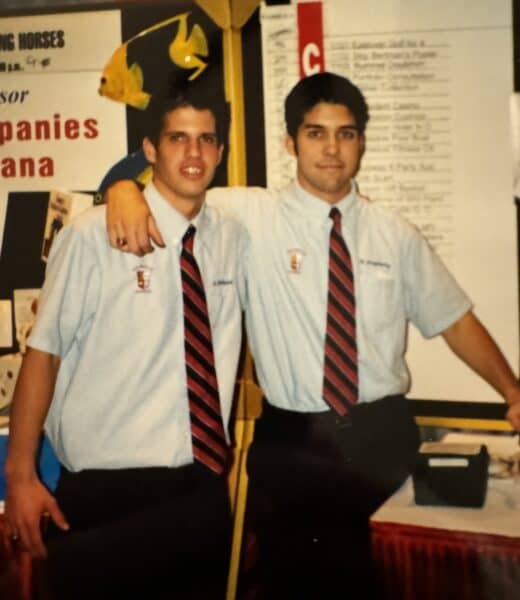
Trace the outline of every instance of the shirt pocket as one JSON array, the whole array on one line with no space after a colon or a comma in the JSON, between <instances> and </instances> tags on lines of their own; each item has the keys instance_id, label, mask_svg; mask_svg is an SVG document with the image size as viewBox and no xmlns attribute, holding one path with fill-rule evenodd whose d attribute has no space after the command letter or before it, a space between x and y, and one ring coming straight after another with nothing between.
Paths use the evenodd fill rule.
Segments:
<instances>
[{"instance_id":1,"label":"shirt pocket","mask_svg":"<svg viewBox=\"0 0 520 600\"><path fill-rule=\"evenodd\" d=\"M356 304L358 317L362 320L361 326L371 332L378 333L396 325L399 312L399 306L397 282L393 273L385 269L380 269L373 267L361 267L356 285Z\"/></svg>"},{"instance_id":2,"label":"shirt pocket","mask_svg":"<svg viewBox=\"0 0 520 600\"><path fill-rule=\"evenodd\" d=\"M236 287L234 277L229 276L215 277L206 293L209 314L212 322L216 323L221 315L226 309L226 307L236 294Z\"/></svg>"}]
</instances>

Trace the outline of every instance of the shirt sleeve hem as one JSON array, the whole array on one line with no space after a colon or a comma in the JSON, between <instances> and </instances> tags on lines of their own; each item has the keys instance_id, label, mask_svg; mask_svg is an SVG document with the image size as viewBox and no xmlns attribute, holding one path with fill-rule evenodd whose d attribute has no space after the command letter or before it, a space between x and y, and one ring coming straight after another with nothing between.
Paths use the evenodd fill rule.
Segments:
<instances>
[{"instance_id":1,"label":"shirt sleeve hem","mask_svg":"<svg viewBox=\"0 0 520 600\"><path fill-rule=\"evenodd\" d=\"M461 318L464 315L468 312L473 309L473 304L468 300L448 317L445 317L443 320L436 324L436 327L431 329L425 330L421 330L421 332L426 339L430 339L442 333Z\"/></svg>"},{"instance_id":2,"label":"shirt sleeve hem","mask_svg":"<svg viewBox=\"0 0 520 600\"><path fill-rule=\"evenodd\" d=\"M40 339L36 336L34 337L30 337L27 343L27 346L33 349L60 357L61 359L61 353L59 348L48 341L49 340Z\"/></svg>"}]
</instances>

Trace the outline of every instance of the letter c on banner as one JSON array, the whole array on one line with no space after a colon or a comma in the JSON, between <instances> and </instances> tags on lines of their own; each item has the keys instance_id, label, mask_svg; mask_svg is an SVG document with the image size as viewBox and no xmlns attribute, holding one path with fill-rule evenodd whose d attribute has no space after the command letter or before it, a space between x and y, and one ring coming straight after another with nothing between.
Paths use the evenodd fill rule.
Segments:
<instances>
[{"instance_id":1,"label":"letter c on banner","mask_svg":"<svg viewBox=\"0 0 520 600\"><path fill-rule=\"evenodd\" d=\"M303 49L302 56L302 65L304 76L308 76L317 73L321 71L321 53L320 49L316 43L312 42L306 45ZM311 61L314 57L316 59L311 65Z\"/></svg>"},{"instance_id":2,"label":"letter c on banner","mask_svg":"<svg viewBox=\"0 0 520 600\"><path fill-rule=\"evenodd\" d=\"M325 57L323 37L323 29L322 2L303 2L298 4L297 13L298 31L299 73L301 78L318 73L325 70Z\"/></svg>"}]
</instances>

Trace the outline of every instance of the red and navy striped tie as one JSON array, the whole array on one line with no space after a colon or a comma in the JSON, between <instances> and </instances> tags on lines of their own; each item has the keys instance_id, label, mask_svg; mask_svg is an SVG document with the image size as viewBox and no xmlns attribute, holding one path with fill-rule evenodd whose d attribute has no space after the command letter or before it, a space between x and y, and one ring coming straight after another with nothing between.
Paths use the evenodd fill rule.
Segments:
<instances>
[{"instance_id":1,"label":"red and navy striped tie","mask_svg":"<svg viewBox=\"0 0 520 600\"><path fill-rule=\"evenodd\" d=\"M221 413L217 378L215 367L211 331L204 288L200 272L193 251L195 227L190 225L182 240L182 250L180 258L181 277L183 294L185 355L193 454L195 459L206 466L217 474L223 473L228 463L229 451L225 436Z\"/></svg>"},{"instance_id":2,"label":"red and navy striped tie","mask_svg":"<svg viewBox=\"0 0 520 600\"><path fill-rule=\"evenodd\" d=\"M327 315L324 360L323 398L332 409L340 415L345 415L358 400L358 364L357 355L354 280L351 257L341 232L341 212L336 208L332 208L329 215L333 222L330 234L329 251L329 273Z\"/></svg>"}]
</instances>

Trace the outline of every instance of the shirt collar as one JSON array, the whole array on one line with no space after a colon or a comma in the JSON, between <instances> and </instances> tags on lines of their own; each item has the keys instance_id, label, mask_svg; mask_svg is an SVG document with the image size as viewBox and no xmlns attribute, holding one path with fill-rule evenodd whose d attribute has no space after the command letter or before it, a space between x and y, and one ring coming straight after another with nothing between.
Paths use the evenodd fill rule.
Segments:
<instances>
[{"instance_id":1,"label":"shirt collar","mask_svg":"<svg viewBox=\"0 0 520 600\"><path fill-rule=\"evenodd\" d=\"M333 205L328 203L308 192L302 187L296 179L288 185L289 186L292 208L302 211L314 221L321 221L325 226L330 226L329 214L332 207L335 206L346 220L353 219L353 213L357 204L357 185L355 180L351 180L352 185L350 191L340 201ZM296 197L296 202L293 201Z\"/></svg>"},{"instance_id":2,"label":"shirt collar","mask_svg":"<svg viewBox=\"0 0 520 600\"><path fill-rule=\"evenodd\" d=\"M180 245L183 237L190 224L196 227L196 232L195 243L201 243L211 249L211 244L215 227L215 220L211 211L204 202L198 214L191 220L186 219L186 217L176 210L160 193L151 180L145 188L144 194L159 228L168 246L168 241L175 246Z\"/></svg>"}]
</instances>

